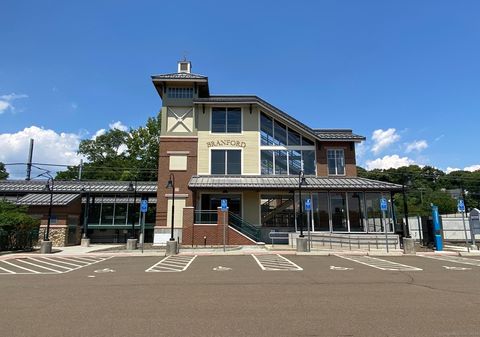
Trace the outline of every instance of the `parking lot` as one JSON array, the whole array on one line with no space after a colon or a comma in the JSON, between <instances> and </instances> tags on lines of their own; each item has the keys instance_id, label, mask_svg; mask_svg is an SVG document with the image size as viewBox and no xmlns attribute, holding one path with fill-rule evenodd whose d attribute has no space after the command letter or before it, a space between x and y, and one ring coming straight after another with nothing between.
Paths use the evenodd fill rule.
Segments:
<instances>
[{"instance_id":1,"label":"parking lot","mask_svg":"<svg viewBox=\"0 0 480 337\"><path fill-rule=\"evenodd\" d=\"M88 257L91 261L66 272L55 272L39 268L35 264L57 270L54 265L79 264L79 257L69 257L77 262L52 255L48 261L8 259L10 263L38 272L34 273L17 268L18 274L0 269L0 292L3 303L0 310L0 322L5 336L64 336L66 330L70 336L189 336L193 335L218 336L479 336L478 315L480 308L480 258L403 256L392 257L264 255L224 256L208 256L182 255L170 257ZM0 267L11 271L9 264L0 264Z\"/></svg>"}]
</instances>

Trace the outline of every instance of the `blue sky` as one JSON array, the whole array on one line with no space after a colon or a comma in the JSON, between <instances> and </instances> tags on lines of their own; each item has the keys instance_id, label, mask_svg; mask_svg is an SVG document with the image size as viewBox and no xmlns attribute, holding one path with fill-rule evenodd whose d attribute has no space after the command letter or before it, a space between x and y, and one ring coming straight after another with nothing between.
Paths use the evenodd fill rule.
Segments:
<instances>
[{"instance_id":1,"label":"blue sky","mask_svg":"<svg viewBox=\"0 0 480 337\"><path fill-rule=\"evenodd\" d=\"M480 104L480 1L383 1L245 1L230 3L222 1L33 1L4 0L1 5L0 36L0 162L26 161L29 137L36 139L34 161L73 164L79 162L75 152L79 139L90 138L102 129L136 127L158 112L161 103L149 75L176 71L176 62L185 55L193 64L193 72L209 76L211 94L256 94L303 122L317 128L350 128L369 139L358 148L358 163L367 168L396 166L411 163L435 166L444 170L451 168L480 169L480 158L477 154Z\"/></svg>"}]
</instances>

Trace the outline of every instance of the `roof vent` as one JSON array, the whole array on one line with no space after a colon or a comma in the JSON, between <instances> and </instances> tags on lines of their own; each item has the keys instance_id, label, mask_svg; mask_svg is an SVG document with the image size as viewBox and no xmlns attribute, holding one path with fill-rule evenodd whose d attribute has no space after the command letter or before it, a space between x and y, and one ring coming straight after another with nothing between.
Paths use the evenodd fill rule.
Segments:
<instances>
[{"instance_id":1,"label":"roof vent","mask_svg":"<svg viewBox=\"0 0 480 337\"><path fill-rule=\"evenodd\" d=\"M191 62L186 60L183 60L178 62L178 73L191 73Z\"/></svg>"}]
</instances>

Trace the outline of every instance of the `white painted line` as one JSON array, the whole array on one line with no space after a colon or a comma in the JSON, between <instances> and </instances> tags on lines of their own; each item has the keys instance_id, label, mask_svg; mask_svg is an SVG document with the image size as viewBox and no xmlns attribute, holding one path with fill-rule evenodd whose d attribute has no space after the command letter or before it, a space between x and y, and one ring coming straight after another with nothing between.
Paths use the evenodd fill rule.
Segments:
<instances>
[{"instance_id":1,"label":"white painted line","mask_svg":"<svg viewBox=\"0 0 480 337\"><path fill-rule=\"evenodd\" d=\"M348 260L381 270L394 271L422 271L422 269L415 267L381 259L368 256L353 256L335 255L336 256Z\"/></svg>"},{"instance_id":2,"label":"white painted line","mask_svg":"<svg viewBox=\"0 0 480 337\"><path fill-rule=\"evenodd\" d=\"M25 263L36 267L39 268L47 270L58 273L62 273L62 271L60 271L50 268L36 264L26 261L22 259L21 261L20 259L16 261L20 262Z\"/></svg>"},{"instance_id":3,"label":"white painted line","mask_svg":"<svg viewBox=\"0 0 480 337\"><path fill-rule=\"evenodd\" d=\"M471 259L463 257L453 256L425 256L427 255L423 256L422 257L434 259L444 261L455 263L462 264L470 265L480 267L480 260L475 259Z\"/></svg>"},{"instance_id":4,"label":"white painted line","mask_svg":"<svg viewBox=\"0 0 480 337\"><path fill-rule=\"evenodd\" d=\"M52 263L37 259L38 258L33 258L29 257L28 259L30 260L37 261L37 262L49 265L53 265L52 266L61 268L69 270L70 268L71 270L71 268L56 264Z\"/></svg>"},{"instance_id":5,"label":"white painted line","mask_svg":"<svg viewBox=\"0 0 480 337\"><path fill-rule=\"evenodd\" d=\"M77 267L82 267L82 265L75 264L67 262L60 260L58 260L58 257L54 259L52 258L44 257L42 258L50 261L53 261L59 263L65 264L67 265L71 265ZM69 269L71 269L70 267Z\"/></svg>"},{"instance_id":6,"label":"white painted line","mask_svg":"<svg viewBox=\"0 0 480 337\"><path fill-rule=\"evenodd\" d=\"M195 259L198 256L196 255L192 257L190 256L186 257L180 256L168 256L164 258L160 261L146 270L144 272L181 272L186 270L191 264Z\"/></svg>"},{"instance_id":7,"label":"white painted line","mask_svg":"<svg viewBox=\"0 0 480 337\"><path fill-rule=\"evenodd\" d=\"M3 261L3 262L13 266L17 268L25 270L31 272L35 274L40 274L40 272L33 270L20 266L19 266L7 261Z\"/></svg>"},{"instance_id":8,"label":"white painted line","mask_svg":"<svg viewBox=\"0 0 480 337\"><path fill-rule=\"evenodd\" d=\"M83 259L86 262L94 262L99 260L96 258L88 258L76 256L75 259L78 259L82 261Z\"/></svg>"},{"instance_id":9,"label":"white painted line","mask_svg":"<svg viewBox=\"0 0 480 337\"><path fill-rule=\"evenodd\" d=\"M0 269L12 274L15 274L15 272L9 270L4 268L0 267Z\"/></svg>"},{"instance_id":10,"label":"white painted line","mask_svg":"<svg viewBox=\"0 0 480 337\"><path fill-rule=\"evenodd\" d=\"M293 262L279 254L271 255L258 255L258 257L252 254L251 255L257 262L263 271L301 271L304 269L299 266Z\"/></svg>"}]
</instances>

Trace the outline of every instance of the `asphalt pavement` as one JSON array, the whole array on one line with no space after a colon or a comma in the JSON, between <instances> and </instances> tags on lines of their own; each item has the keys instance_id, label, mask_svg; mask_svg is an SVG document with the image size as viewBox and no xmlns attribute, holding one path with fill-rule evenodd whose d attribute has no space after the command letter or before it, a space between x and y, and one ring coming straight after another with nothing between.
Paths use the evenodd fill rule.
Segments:
<instances>
[{"instance_id":1,"label":"asphalt pavement","mask_svg":"<svg viewBox=\"0 0 480 337\"><path fill-rule=\"evenodd\" d=\"M12 265L0 265L0 326L1 336L15 337L24 336L285 336L480 336L480 258L476 257L442 260L433 257L407 256L369 257L365 259L352 259L336 256L312 256L280 255L268 258L261 255L235 256L192 256L188 258L168 258L160 256L98 258L91 263L81 263L73 256L54 257L44 261L8 259ZM24 266L38 273L29 273L17 267ZM70 264L82 266L73 268L58 268ZM59 272L50 272L45 266ZM23 272L12 273L10 269Z\"/></svg>"}]
</instances>

